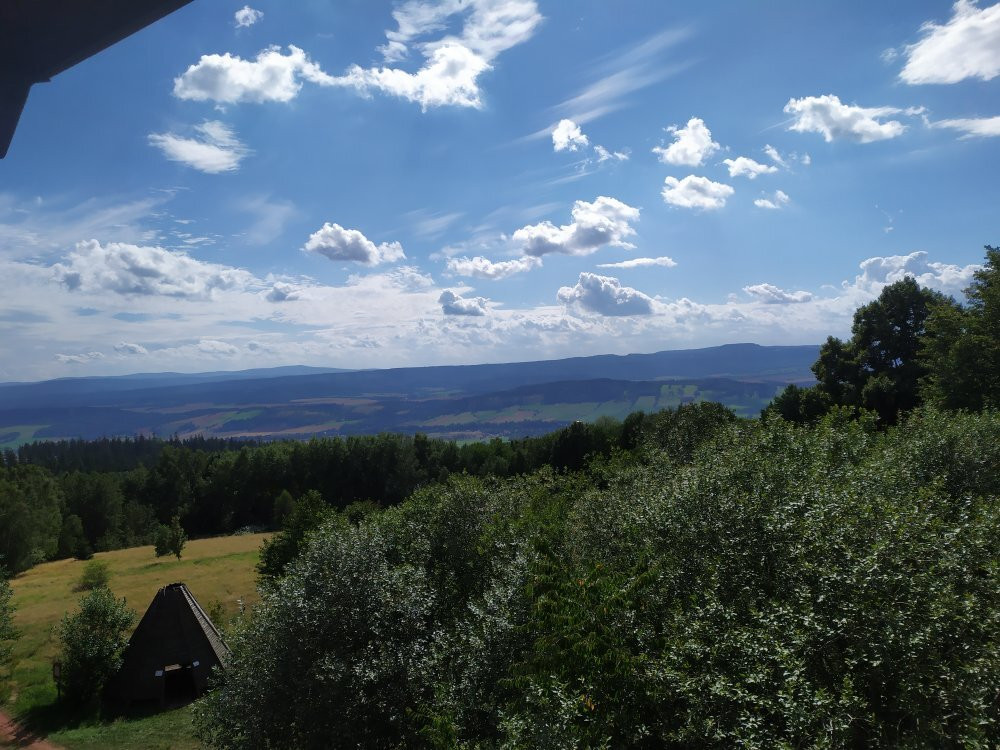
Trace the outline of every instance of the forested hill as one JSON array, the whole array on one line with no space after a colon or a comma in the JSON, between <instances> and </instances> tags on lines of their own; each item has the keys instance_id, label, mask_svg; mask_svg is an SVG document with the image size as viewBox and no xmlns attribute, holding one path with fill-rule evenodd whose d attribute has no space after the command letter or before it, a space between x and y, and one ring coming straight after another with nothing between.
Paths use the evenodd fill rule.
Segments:
<instances>
[{"instance_id":1,"label":"forested hill","mask_svg":"<svg viewBox=\"0 0 1000 750\"><path fill-rule=\"evenodd\" d=\"M378 433L384 431L431 434L461 440L540 435L576 420L593 421L605 415L621 419L634 410L651 411L704 400L721 402L743 416L755 416L787 383L813 383L809 368L819 349L813 346L777 347L738 344L711 348L618 356L610 355L535 362L331 372L279 369L194 375L156 374L110 378L72 379L0 386L0 448L15 448L30 441L139 435L270 439Z\"/></svg>"}]
</instances>

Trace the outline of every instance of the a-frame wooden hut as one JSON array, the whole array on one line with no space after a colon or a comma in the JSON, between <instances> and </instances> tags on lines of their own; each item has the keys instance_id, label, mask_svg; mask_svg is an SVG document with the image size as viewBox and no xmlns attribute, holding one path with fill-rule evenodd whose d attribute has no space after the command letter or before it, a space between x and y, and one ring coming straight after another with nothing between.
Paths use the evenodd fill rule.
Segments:
<instances>
[{"instance_id":1,"label":"a-frame wooden hut","mask_svg":"<svg viewBox=\"0 0 1000 750\"><path fill-rule=\"evenodd\" d=\"M225 667L230 653L219 632L184 583L173 583L159 590L130 638L121 669L109 683L106 692L107 699L120 705L140 703L166 705L193 700L205 691L211 670L216 666Z\"/></svg>"}]
</instances>

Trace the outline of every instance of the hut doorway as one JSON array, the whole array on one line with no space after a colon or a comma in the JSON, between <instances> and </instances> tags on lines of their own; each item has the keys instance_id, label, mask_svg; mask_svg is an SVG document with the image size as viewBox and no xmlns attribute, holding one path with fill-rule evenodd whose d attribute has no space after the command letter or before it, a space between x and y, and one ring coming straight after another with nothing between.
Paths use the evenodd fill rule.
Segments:
<instances>
[{"instance_id":1,"label":"hut doorway","mask_svg":"<svg viewBox=\"0 0 1000 750\"><path fill-rule=\"evenodd\" d=\"M164 667L164 702L169 705L190 702L197 698L197 687L195 682L193 670L191 665L172 664Z\"/></svg>"}]
</instances>

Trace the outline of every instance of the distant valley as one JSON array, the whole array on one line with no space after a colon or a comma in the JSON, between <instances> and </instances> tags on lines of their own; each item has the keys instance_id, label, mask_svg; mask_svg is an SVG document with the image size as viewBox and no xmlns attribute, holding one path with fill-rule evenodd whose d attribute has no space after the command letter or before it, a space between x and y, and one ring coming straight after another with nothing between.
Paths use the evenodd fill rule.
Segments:
<instances>
[{"instance_id":1,"label":"distant valley","mask_svg":"<svg viewBox=\"0 0 1000 750\"><path fill-rule=\"evenodd\" d=\"M604 416L620 418L635 410L652 411L692 401L720 401L744 416L755 416L786 383L812 381L810 367L819 352L816 346L771 346L736 344L710 348L618 356L608 355L518 363L422 367L351 371L301 367L193 374L164 373L114 377L76 378L0 385L0 447L12 447L35 440L134 435L248 437L271 439L392 432L423 433L462 440L542 434L575 420L591 421Z\"/></svg>"}]
</instances>

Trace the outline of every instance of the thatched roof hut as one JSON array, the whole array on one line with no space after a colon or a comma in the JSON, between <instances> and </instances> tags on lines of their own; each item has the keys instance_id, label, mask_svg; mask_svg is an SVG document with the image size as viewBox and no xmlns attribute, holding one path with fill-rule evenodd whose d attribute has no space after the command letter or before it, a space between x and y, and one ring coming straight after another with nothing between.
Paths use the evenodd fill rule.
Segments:
<instances>
[{"instance_id":1,"label":"thatched roof hut","mask_svg":"<svg viewBox=\"0 0 1000 750\"><path fill-rule=\"evenodd\" d=\"M214 666L225 668L230 653L219 632L184 583L173 583L159 590L130 638L121 669L108 684L106 694L111 701L123 705L146 703L163 705L188 702L205 692L209 674Z\"/></svg>"}]
</instances>

